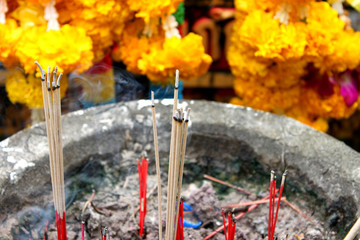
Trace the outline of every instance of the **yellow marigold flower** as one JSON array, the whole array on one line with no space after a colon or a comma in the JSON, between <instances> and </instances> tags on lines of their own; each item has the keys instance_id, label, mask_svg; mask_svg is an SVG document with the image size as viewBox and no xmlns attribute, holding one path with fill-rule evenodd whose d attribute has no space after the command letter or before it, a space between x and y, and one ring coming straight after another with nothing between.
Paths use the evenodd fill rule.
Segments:
<instances>
[{"instance_id":1,"label":"yellow marigold flower","mask_svg":"<svg viewBox=\"0 0 360 240\"><path fill-rule=\"evenodd\" d=\"M148 76L151 81L163 81L174 76L175 70L179 69L182 78L186 79L199 76L205 74L209 67L212 61L211 57L205 53L201 36L191 33L181 39L176 37L174 37L165 39L164 45L160 49L152 48L148 55L143 55L138 64L139 69Z\"/></svg>"},{"instance_id":2,"label":"yellow marigold flower","mask_svg":"<svg viewBox=\"0 0 360 240\"><path fill-rule=\"evenodd\" d=\"M9 19L8 19L5 24L0 24L0 61L4 63L6 67L7 66L14 66L18 62L18 58L16 56L16 51L17 45L22 33L21 29L17 27L17 24L15 20Z\"/></svg>"},{"instance_id":3,"label":"yellow marigold flower","mask_svg":"<svg viewBox=\"0 0 360 240\"><path fill-rule=\"evenodd\" d=\"M82 0L78 0L74 1L66 1L56 6L60 15L59 18L59 22L64 24L67 23L72 26L84 29L87 35L93 40L94 63L100 61L111 49L115 41L119 39L124 28L126 22L132 18L133 14L128 8L125 1L113 0L106 1Z\"/></svg>"},{"instance_id":4,"label":"yellow marigold flower","mask_svg":"<svg viewBox=\"0 0 360 240\"><path fill-rule=\"evenodd\" d=\"M36 65L34 64L34 60L39 61L44 66L58 66L60 71L67 73L77 70L77 71L81 72L89 68L92 64L93 57L92 46L92 42L83 29L72 27L68 25L62 26L60 31L46 31L46 26L29 28L23 33L21 41L17 46L17 50L16 54L19 59L21 64L24 68L26 73L33 73L36 69Z\"/></svg>"},{"instance_id":5,"label":"yellow marigold flower","mask_svg":"<svg viewBox=\"0 0 360 240\"><path fill-rule=\"evenodd\" d=\"M150 53L151 48L159 49L163 44L165 38L164 34L154 35L150 37L145 36L141 35L145 25L143 19L136 19L136 20L127 24L120 39L118 48L112 55L113 58L118 61L123 61L127 68L127 70L137 74L145 74L140 70L138 66L138 62L142 57L142 56ZM161 28L158 29L161 30Z\"/></svg>"},{"instance_id":6,"label":"yellow marigold flower","mask_svg":"<svg viewBox=\"0 0 360 240\"><path fill-rule=\"evenodd\" d=\"M342 20L339 19L336 11L331 8L327 2L315 2L311 4L308 18L306 19L307 25L306 24L307 36L307 44L306 55L317 58L317 57L330 55L337 51L334 46L333 41L337 39L343 33L345 24Z\"/></svg>"},{"instance_id":7,"label":"yellow marigold flower","mask_svg":"<svg viewBox=\"0 0 360 240\"><path fill-rule=\"evenodd\" d=\"M303 89L301 93L301 101L303 105L307 110L308 112L317 116L322 116L322 117L339 119L343 118L347 118L354 113L358 105L358 102L354 103L351 107L348 107L340 93L340 89L338 85L334 87L335 93L328 97L322 97L316 92L312 89Z\"/></svg>"},{"instance_id":8,"label":"yellow marigold flower","mask_svg":"<svg viewBox=\"0 0 360 240\"><path fill-rule=\"evenodd\" d=\"M21 71L17 70L12 70L7 73L5 86L9 98L11 102L16 103L24 104L30 108L38 108L43 107L43 101L42 92L41 79L32 74L25 76ZM68 80L65 74L61 79L60 87L61 97L65 96L66 91L68 84Z\"/></svg>"},{"instance_id":9,"label":"yellow marigold flower","mask_svg":"<svg viewBox=\"0 0 360 240\"><path fill-rule=\"evenodd\" d=\"M243 103L249 106L260 110L274 112L280 109L286 109L291 107L298 102L301 90L299 85L284 89L278 88L277 87L273 88L266 87L262 84L256 79L249 79L245 80L240 78L235 78L234 83L234 88L237 95L241 98Z\"/></svg>"},{"instance_id":10,"label":"yellow marigold flower","mask_svg":"<svg viewBox=\"0 0 360 240\"><path fill-rule=\"evenodd\" d=\"M287 116L293 118L320 131L325 132L328 130L328 122L326 118L321 117L308 113L305 107L300 103L285 112L286 117Z\"/></svg>"},{"instance_id":11,"label":"yellow marigold flower","mask_svg":"<svg viewBox=\"0 0 360 240\"><path fill-rule=\"evenodd\" d=\"M232 43L229 48L227 55L227 59L231 67L232 73L236 76L238 76L245 79L253 75L266 76L268 71L268 67L274 62L271 60L255 56L255 49L248 45L240 41L236 42L236 36L232 36Z\"/></svg>"},{"instance_id":12,"label":"yellow marigold flower","mask_svg":"<svg viewBox=\"0 0 360 240\"><path fill-rule=\"evenodd\" d=\"M44 6L41 4L35 4L31 2L25 1L19 1L19 5L14 11L10 13L10 16L15 19L19 22L21 27L24 28L32 27L37 26L43 26L47 24L47 22L44 17Z\"/></svg>"},{"instance_id":13,"label":"yellow marigold flower","mask_svg":"<svg viewBox=\"0 0 360 240\"><path fill-rule=\"evenodd\" d=\"M305 24L301 22L293 23L286 25L279 24L278 21L273 18L272 13L268 13L261 10L254 10L244 20L240 29L241 34L240 39L256 49L255 56L259 56L279 60L286 60L292 58L300 58L304 53L305 47L307 43L306 40L306 34L302 30Z\"/></svg>"},{"instance_id":14,"label":"yellow marigold flower","mask_svg":"<svg viewBox=\"0 0 360 240\"><path fill-rule=\"evenodd\" d=\"M136 17L141 18L143 18L147 23L152 18L162 17L166 15L174 13L177 10L178 4L184 0L175 0L153 1L141 0L135 1L131 0L127 0L127 3L131 11L135 12L136 13Z\"/></svg>"},{"instance_id":15,"label":"yellow marigold flower","mask_svg":"<svg viewBox=\"0 0 360 240\"><path fill-rule=\"evenodd\" d=\"M351 29L341 33L337 38L332 41L333 46L335 51L330 55L314 60L315 65L323 72L343 72L349 69L354 69L359 66L360 62L360 44L359 46L360 38L360 32L355 32Z\"/></svg>"}]
</instances>

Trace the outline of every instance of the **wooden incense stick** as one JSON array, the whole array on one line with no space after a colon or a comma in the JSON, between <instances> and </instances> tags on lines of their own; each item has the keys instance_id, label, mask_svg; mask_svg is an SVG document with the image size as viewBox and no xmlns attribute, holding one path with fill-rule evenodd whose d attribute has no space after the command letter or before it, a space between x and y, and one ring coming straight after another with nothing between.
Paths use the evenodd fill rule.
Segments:
<instances>
[{"instance_id":1,"label":"wooden incense stick","mask_svg":"<svg viewBox=\"0 0 360 240\"><path fill-rule=\"evenodd\" d=\"M159 157L158 141L157 132L156 119L156 115L154 99L154 92L152 91L151 90L152 110L153 130L154 142L154 146L156 165L156 169L158 185L158 208L159 228L159 240L162 240L162 228L161 209L161 177Z\"/></svg>"},{"instance_id":2,"label":"wooden incense stick","mask_svg":"<svg viewBox=\"0 0 360 240\"><path fill-rule=\"evenodd\" d=\"M173 183L172 179L174 170L174 163L175 143L175 139L176 121L174 118L175 112L177 108L178 96L179 73L178 69L176 71L175 85L174 92L174 99L172 115L172 122L171 135L170 146L169 163L168 176L167 197L167 207L166 224L166 231L165 233L166 239L170 239L170 235L171 221L171 211L172 195L170 194L172 189L173 189Z\"/></svg>"},{"instance_id":3,"label":"wooden incense stick","mask_svg":"<svg viewBox=\"0 0 360 240\"><path fill-rule=\"evenodd\" d=\"M190 112L191 110L192 109L188 108L185 115L185 119L183 133L181 147L181 153L180 158L181 156L180 163L179 176L177 186L177 196L176 209L176 213L180 212L179 211L180 204L181 192L183 176L184 165L186 148L187 139L188 125L190 117ZM179 219L180 218L176 217L176 221L175 228L174 232L176 233Z\"/></svg>"},{"instance_id":4,"label":"wooden incense stick","mask_svg":"<svg viewBox=\"0 0 360 240\"><path fill-rule=\"evenodd\" d=\"M239 187L235 186L231 184L218 179L208 175L204 174L203 177L210 180L227 186L241 192L249 195L256 196L256 195Z\"/></svg>"},{"instance_id":5,"label":"wooden incense stick","mask_svg":"<svg viewBox=\"0 0 360 240\"><path fill-rule=\"evenodd\" d=\"M269 200L257 200L253 201L245 202L234 204L223 206L221 206L222 209L226 209L242 207L248 206L256 204L259 205L257 204L262 204L269 203ZM286 199L286 197L281 197L281 201L287 200ZM280 200L278 199L276 200L274 201L276 201Z\"/></svg>"},{"instance_id":6,"label":"wooden incense stick","mask_svg":"<svg viewBox=\"0 0 360 240\"><path fill-rule=\"evenodd\" d=\"M360 229L360 216L348 233L344 239L345 240L353 240L356 236L358 233Z\"/></svg>"},{"instance_id":7,"label":"wooden incense stick","mask_svg":"<svg viewBox=\"0 0 360 240\"><path fill-rule=\"evenodd\" d=\"M177 186L179 174L179 170L180 162L182 133L183 129L182 128L183 123L182 116L182 109L178 109L175 113L174 119L176 120L176 129L175 146L173 167L173 171L172 178L170 179L172 183L172 188L170 193L171 195L170 214L170 225L171 223L170 229L171 229L169 233L171 238L172 239L176 238L175 237L176 232L175 231L176 227L174 223L176 219L175 218L176 198Z\"/></svg>"},{"instance_id":8,"label":"wooden incense stick","mask_svg":"<svg viewBox=\"0 0 360 240\"><path fill-rule=\"evenodd\" d=\"M48 66L47 79L45 76L45 72L39 63L35 61L35 64L39 67L41 75L44 107L46 125L49 147L50 169L55 211L58 240L67 240L66 231L65 199L64 182L64 174L63 161L62 142L61 115L60 81L62 75L61 73L57 79L57 67L54 69L52 81L51 80L51 68Z\"/></svg>"}]
</instances>

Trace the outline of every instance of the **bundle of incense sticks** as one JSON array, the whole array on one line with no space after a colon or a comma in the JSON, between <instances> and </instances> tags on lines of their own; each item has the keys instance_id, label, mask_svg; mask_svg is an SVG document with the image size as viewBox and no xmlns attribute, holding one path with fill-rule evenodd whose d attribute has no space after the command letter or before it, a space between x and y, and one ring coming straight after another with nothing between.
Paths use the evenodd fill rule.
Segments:
<instances>
[{"instance_id":1,"label":"bundle of incense sticks","mask_svg":"<svg viewBox=\"0 0 360 240\"><path fill-rule=\"evenodd\" d=\"M235 219L232 212L229 212L228 217L228 224L226 224L225 219L225 213L223 209L222 213L223 217L223 226L224 230L225 240L234 240L235 238L235 234L236 224ZM226 226L228 226L228 230L226 230Z\"/></svg>"},{"instance_id":2,"label":"bundle of incense sticks","mask_svg":"<svg viewBox=\"0 0 360 240\"><path fill-rule=\"evenodd\" d=\"M56 221L58 240L67 240L66 231L65 199L64 182L63 151L62 146L61 108L60 87L60 80L62 76L61 72L57 79L57 68L56 66L53 72L52 81L51 83L51 68L48 66L47 79L45 76L45 71L38 62L34 62L39 67L41 74L42 88L47 136L48 136L51 177L55 210Z\"/></svg>"},{"instance_id":3,"label":"bundle of incense sticks","mask_svg":"<svg viewBox=\"0 0 360 240\"><path fill-rule=\"evenodd\" d=\"M187 110L186 113L181 109L177 109L178 103L178 95L179 73L177 69L176 76L174 94L173 116L172 125L170 146L169 165L168 175L167 198L167 206L166 229L166 239L171 240L175 239L177 230L178 220L175 216L175 212L179 213L181 191L183 174L185 154L186 150L187 131L190 113L190 109Z\"/></svg>"},{"instance_id":4,"label":"bundle of incense sticks","mask_svg":"<svg viewBox=\"0 0 360 240\"><path fill-rule=\"evenodd\" d=\"M268 239L270 240L274 240L274 237L277 219L278 217L278 213L280 205L282 195L285 182L286 174L287 176L287 171L285 170L282 176L281 184L278 198L277 202L276 213L275 212L275 196L277 191L276 186L276 179L275 172L271 170L270 181L270 190L269 207L269 211L268 232Z\"/></svg>"},{"instance_id":5,"label":"bundle of incense sticks","mask_svg":"<svg viewBox=\"0 0 360 240\"><path fill-rule=\"evenodd\" d=\"M147 180L148 166L148 162L146 158L142 157L142 162L141 166L138 159L137 163L139 178L140 198L140 208L139 213L140 211L139 223L140 229L139 233L140 237L143 237L144 231L144 223L146 212L146 200L147 202L146 195Z\"/></svg>"},{"instance_id":6,"label":"bundle of incense sticks","mask_svg":"<svg viewBox=\"0 0 360 240\"><path fill-rule=\"evenodd\" d=\"M110 239L109 232L106 226L102 231L102 228L100 232L101 240L106 240L108 235L108 240Z\"/></svg>"},{"instance_id":7,"label":"bundle of incense sticks","mask_svg":"<svg viewBox=\"0 0 360 240\"><path fill-rule=\"evenodd\" d=\"M152 110L153 129L154 143L154 147L156 164L156 168L158 187L158 204L159 232L159 239L163 240L162 239L162 232L161 205L161 186L160 167L159 153L158 144L157 132L156 119L156 114L154 98L154 92L152 91L151 90Z\"/></svg>"},{"instance_id":8,"label":"bundle of incense sticks","mask_svg":"<svg viewBox=\"0 0 360 240\"><path fill-rule=\"evenodd\" d=\"M179 219L178 220L178 225L177 229L176 240L184 240L184 236L183 223L183 202L181 199L180 203L179 214L177 214Z\"/></svg>"}]
</instances>

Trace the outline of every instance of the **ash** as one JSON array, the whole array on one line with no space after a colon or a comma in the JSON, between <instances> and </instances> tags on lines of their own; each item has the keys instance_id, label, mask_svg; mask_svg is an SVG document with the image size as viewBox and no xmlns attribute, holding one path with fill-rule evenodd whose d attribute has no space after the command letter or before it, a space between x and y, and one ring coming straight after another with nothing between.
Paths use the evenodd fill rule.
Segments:
<instances>
[{"instance_id":1,"label":"ash","mask_svg":"<svg viewBox=\"0 0 360 240\"><path fill-rule=\"evenodd\" d=\"M86 239L100 239L100 230L104 227L108 228L113 239L142 239L138 234L139 228L138 226L139 218L137 209L139 205L138 180L137 173L127 177L125 185L121 184L114 187L108 187L103 189L97 193L93 201L95 207L88 207L83 216L80 216L80 212L85 203L90 197L90 193L83 199L75 202L68 211L68 239L81 239L81 218L86 222ZM199 188L194 184L184 186L183 193L185 202L191 205L193 209L193 213L183 215L188 222L195 222L199 220L203 223L199 229L184 228L184 239L202 239L222 225L222 218L220 206L240 202L251 201L251 199L244 194L232 191L220 201L215 190L210 182L204 181ZM292 239L296 240L301 239L309 239L313 240L328 239L336 239L331 233L325 231L320 222L315 217L311 217L315 224L312 224L286 205L282 203L279 211L279 215L275 235L280 239ZM237 222L236 227L236 239L250 240L257 239L267 239L268 204L261 204L254 210L248 213ZM145 220L145 225L146 239L158 239L158 235L157 186L156 176L150 175L148 178L148 196L147 214ZM165 234L166 185L162 185L162 211L163 235ZM52 225L49 231L49 239L56 239L56 233L55 226ZM222 231L210 239L225 239ZM309 215L310 210L302 207L302 211ZM262 192L259 197L267 196L267 192ZM236 210L235 215L247 209ZM101 212L95 210L101 208Z\"/></svg>"}]
</instances>

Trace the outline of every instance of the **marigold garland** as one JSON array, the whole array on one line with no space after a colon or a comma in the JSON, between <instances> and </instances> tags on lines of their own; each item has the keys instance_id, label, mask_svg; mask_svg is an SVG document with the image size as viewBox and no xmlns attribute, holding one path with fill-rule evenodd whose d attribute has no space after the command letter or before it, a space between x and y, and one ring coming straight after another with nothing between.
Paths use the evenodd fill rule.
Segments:
<instances>
[{"instance_id":1,"label":"marigold garland","mask_svg":"<svg viewBox=\"0 0 360 240\"><path fill-rule=\"evenodd\" d=\"M99 62L106 55L113 51L112 56L115 60L121 60L127 65L127 69L135 73L147 75L153 81L166 81L174 75L175 69L180 69L183 78L190 78L206 72L211 62L210 57L204 53L204 49L201 45L201 38L193 34L181 39L166 38L174 33L179 37L178 31L171 20L167 30L163 29L165 23L177 9L182 0L158 1L145 1L111 0L107 1L85 0L64 1L60 0L31 0L27 1L7 1L7 6L0 14L2 19L0 25L1 40L0 47L1 52L0 59L9 70L20 65L28 76L32 76L36 70L34 60L38 61L44 66L58 66L60 71L66 74L76 71L78 73L84 72L95 63ZM7 89L13 101L22 102L16 97L18 93L13 93L16 83L20 89L24 81L14 81L8 80ZM89 91L88 96L92 95L89 86L84 83L83 90ZM99 98L104 99L108 98L102 91ZM24 100L28 106L38 105ZM33 100L36 101L36 91L28 91L34 94ZM114 82L102 82L107 87ZM176 16L181 20L181 14ZM15 74L11 73L9 79ZM32 99L28 95L26 99ZM97 101L96 97L91 100Z\"/></svg>"},{"instance_id":2,"label":"marigold garland","mask_svg":"<svg viewBox=\"0 0 360 240\"><path fill-rule=\"evenodd\" d=\"M113 53L113 57L123 61L129 71L140 74L146 75L151 81L166 83L169 79L174 77L175 70L180 69L182 79L186 79L199 76L207 72L212 60L210 56L206 54L203 46L201 36L191 33L183 38L174 37L168 38L164 37L165 33L163 29L159 28L157 24L153 25L152 35L148 36L143 33L147 25L142 19L137 19L126 26L119 42L119 48ZM156 21L160 22L160 18Z\"/></svg>"},{"instance_id":3,"label":"marigold garland","mask_svg":"<svg viewBox=\"0 0 360 240\"><path fill-rule=\"evenodd\" d=\"M359 95L344 96L352 91L356 91L356 87L348 88L355 82L344 79L344 71L354 71L360 64L360 46L356 43L360 42L360 33L347 28L345 22L339 18L338 13L326 2L321 2L304 0L296 1L281 0L261 1L248 0L244 1L234 1L237 9L231 48L228 53L228 59L233 73L236 77L233 85L239 98L235 98L231 101L236 104L249 106L266 111L288 115L297 119L322 131L327 131L327 119L332 118L340 119L349 117L358 106L358 101L352 101L353 97Z\"/></svg>"},{"instance_id":4,"label":"marigold garland","mask_svg":"<svg viewBox=\"0 0 360 240\"><path fill-rule=\"evenodd\" d=\"M70 25L63 25L60 31L51 30L47 32L45 27L35 27L27 29L22 36L22 41L18 43L16 55L18 58L26 73L34 73L36 69L36 65L34 63L34 58L44 66L59 66L59 70L68 73L76 70L81 72L89 68L92 64L93 56L91 39L87 36L85 31L80 28L71 27Z\"/></svg>"}]
</instances>

